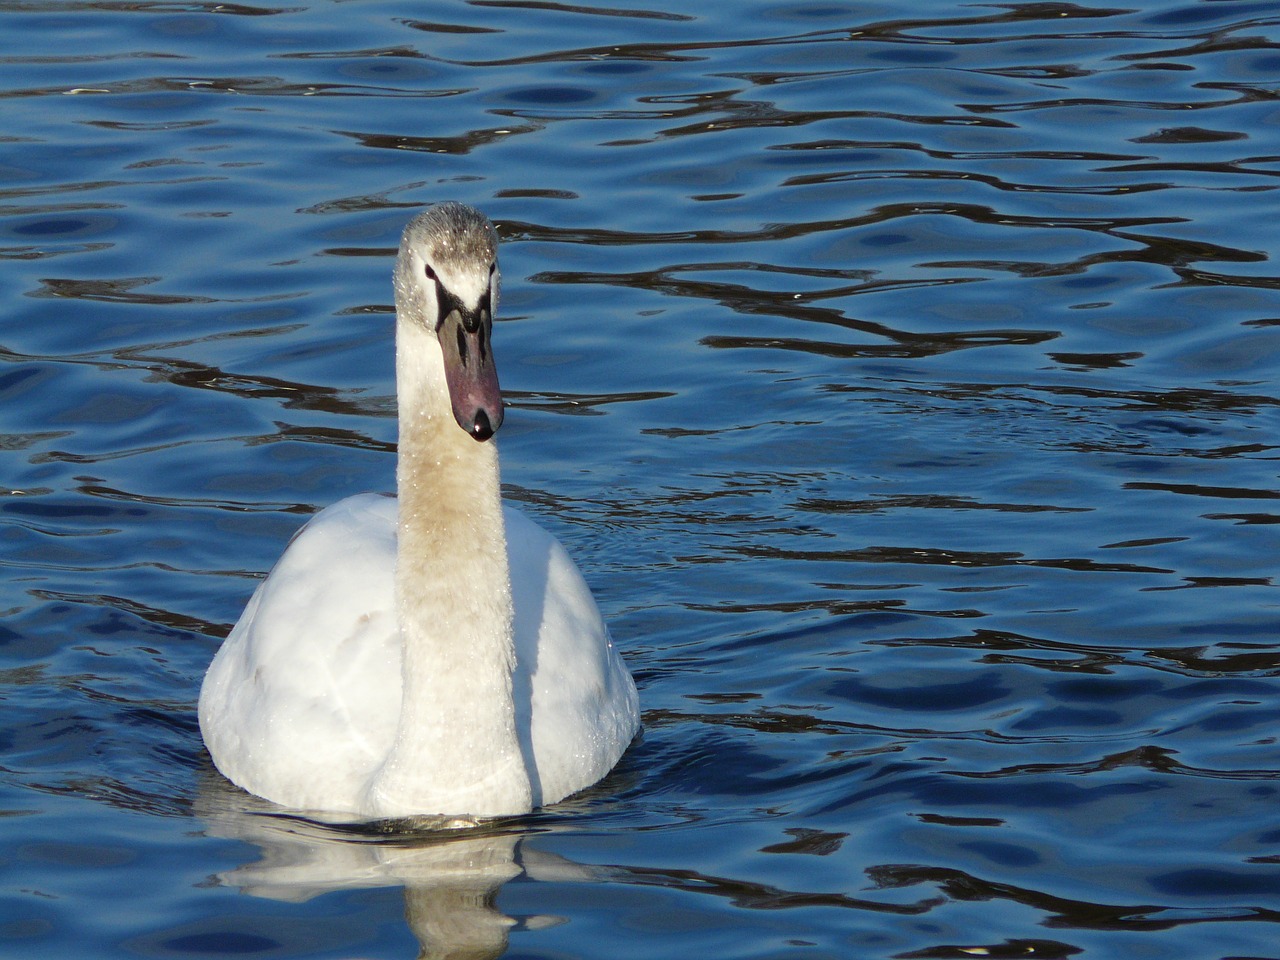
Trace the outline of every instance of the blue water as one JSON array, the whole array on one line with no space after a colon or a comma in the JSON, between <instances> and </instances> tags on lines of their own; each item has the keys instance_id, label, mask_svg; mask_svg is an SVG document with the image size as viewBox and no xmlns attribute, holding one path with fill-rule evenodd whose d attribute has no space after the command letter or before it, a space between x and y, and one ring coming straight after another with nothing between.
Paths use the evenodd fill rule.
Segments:
<instances>
[{"instance_id":1,"label":"blue water","mask_svg":"<svg viewBox=\"0 0 1280 960\"><path fill-rule=\"evenodd\" d=\"M293 0L287 3L0 1L0 565L0 955L25 958L360 957L665 958L1280 957L1280 594L1276 594L1280 312L1280 15L1269 1L969 4L763 2L675 5ZM390 268L400 228L421 205L446 197L476 203L499 225L505 289L495 343L509 409L500 437L506 492L560 537L585 571L640 688L646 732L611 776L589 792L529 817L451 835L319 826L271 810L223 783L203 751L193 713L202 672L249 595L306 515L350 493L392 487L395 437Z\"/></svg>"}]
</instances>

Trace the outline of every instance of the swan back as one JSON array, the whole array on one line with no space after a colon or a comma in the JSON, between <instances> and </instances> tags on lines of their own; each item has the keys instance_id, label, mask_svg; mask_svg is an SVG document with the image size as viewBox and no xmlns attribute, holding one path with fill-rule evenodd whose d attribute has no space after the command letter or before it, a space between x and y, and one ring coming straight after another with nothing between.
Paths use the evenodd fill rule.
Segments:
<instances>
[{"instance_id":1,"label":"swan back","mask_svg":"<svg viewBox=\"0 0 1280 960\"><path fill-rule=\"evenodd\" d=\"M248 791L294 809L365 815L365 791L394 743L401 710L401 649L394 611L397 500L367 493L344 500L317 514L295 537L215 657L202 688L198 715L210 752L225 776ZM639 729L638 701L634 683L612 644L596 604L579 571L557 540L509 504L503 511L512 581L516 662L511 683L518 729L535 805L553 803L599 780L613 767Z\"/></svg>"}]
</instances>

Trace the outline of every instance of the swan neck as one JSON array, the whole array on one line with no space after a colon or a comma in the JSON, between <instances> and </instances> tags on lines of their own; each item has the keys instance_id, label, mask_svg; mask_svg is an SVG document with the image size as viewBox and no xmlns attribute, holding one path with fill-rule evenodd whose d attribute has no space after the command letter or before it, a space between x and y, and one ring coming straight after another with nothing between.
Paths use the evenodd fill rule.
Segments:
<instances>
[{"instance_id":1,"label":"swan neck","mask_svg":"<svg viewBox=\"0 0 1280 960\"><path fill-rule=\"evenodd\" d=\"M402 710L395 745L371 786L371 812L382 817L420 813L487 815L525 812L531 808L531 791L517 735L512 690L514 660L513 611L495 444L473 440L454 421L434 333L403 316L397 325L397 385L400 429L397 474L399 510L395 588L402 647ZM448 796L468 809L436 809L431 796L436 790ZM474 796L457 801L458 785L463 778L475 780Z\"/></svg>"}]
</instances>

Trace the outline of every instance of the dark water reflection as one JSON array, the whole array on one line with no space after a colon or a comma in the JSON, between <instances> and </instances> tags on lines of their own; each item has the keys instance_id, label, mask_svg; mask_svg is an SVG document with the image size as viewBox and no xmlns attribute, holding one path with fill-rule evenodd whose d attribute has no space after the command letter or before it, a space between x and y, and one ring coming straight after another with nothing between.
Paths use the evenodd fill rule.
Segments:
<instances>
[{"instance_id":1,"label":"dark water reflection","mask_svg":"<svg viewBox=\"0 0 1280 960\"><path fill-rule=\"evenodd\" d=\"M414 9L380 0L257 5L34 1L1 5L0 95L0 279L9 307L0 326L1 565L1 845L10 880L0 893L0 953L24 956L357 956L866 957L1274 956L1280 899L1276 501L1278 296L1272 202L1279 172L1280 16L1264 2L960 5L746 3L699 11L475 0ZM476 829L318 824L261 808L212 774L193 717L200 675L255 584L304 517L338 497L391 486L395 438L389 270L397 234L414 209L446 196L480 204L502 234L505 284L497 342L509 412L502 439L507 494L561 536L583 567L640 684L647 732L605 783L546 812Z\"/></svg>"}]
</instances>

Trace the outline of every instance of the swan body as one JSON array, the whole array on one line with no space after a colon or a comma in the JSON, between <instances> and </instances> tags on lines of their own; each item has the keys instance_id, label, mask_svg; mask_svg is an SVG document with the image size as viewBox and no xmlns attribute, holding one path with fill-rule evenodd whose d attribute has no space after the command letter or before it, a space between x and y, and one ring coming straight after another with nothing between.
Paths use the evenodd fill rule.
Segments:
<instances>
[{"instance_id":1,"label":"swan body","mask_svg":"<svg viewBox=\"0 0 1280 960\"><path fill-rule=\"evenodd\" d=\"M285 807L360 817L512 815L561 799L596 782L612 768L640 728L636 690L579 572L558 541L500 498L496 447L490 439L503 417L489 334L497 297L496 240L488 220L468 206L449 203L432 206L406 227L396 266L397 370L400 434L396 498L368 494L348 498L320 512L296 535L214 658L201 688L200 729L216 766L233 784Z\"/></svg>"}]
</instances>

